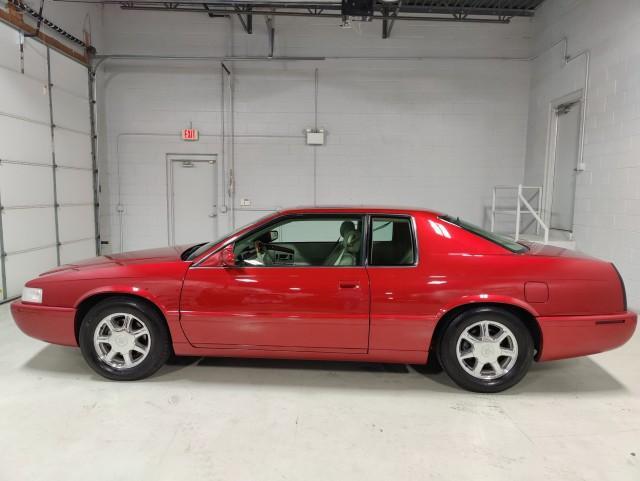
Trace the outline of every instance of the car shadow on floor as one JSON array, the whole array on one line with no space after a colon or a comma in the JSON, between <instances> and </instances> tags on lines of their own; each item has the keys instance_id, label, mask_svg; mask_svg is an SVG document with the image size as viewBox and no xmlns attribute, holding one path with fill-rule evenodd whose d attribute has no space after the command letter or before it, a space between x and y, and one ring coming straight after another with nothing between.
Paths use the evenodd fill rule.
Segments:
<instances>
[{"instance_id":1,"label":"car shadow on floor","mask_svg":"<svg viewBox=\"0 0 640 481\"><path fill-rule=\"evenodd\" d=\"M454 393L461 390L444 373L422 366L356 362L221 358L175 357L154 376L142 382L160 383L191 382L231 385L280 386L290 388L321 388L379 390L417 390ZM501 395L524 393L534 394L612 392L624 392L628 389L609 372L591 358L586 357L568 360L534 364L524 380ZM88 367L78 349L49 345L41 350L24 365L26 369L59 376L85 377L106 382Z\"/></svg>"}]
</instances>

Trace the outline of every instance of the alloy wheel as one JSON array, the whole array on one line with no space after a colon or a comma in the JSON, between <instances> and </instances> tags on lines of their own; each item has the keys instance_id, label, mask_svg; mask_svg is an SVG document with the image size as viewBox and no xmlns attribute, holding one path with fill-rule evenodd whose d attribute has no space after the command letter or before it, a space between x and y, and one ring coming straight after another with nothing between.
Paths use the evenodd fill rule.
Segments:
<instances>
[{"instance_id":1,"label":"alloy wheel","mask_svg":"<svg viewBox=\"0 0 640 481\"><path fill-rule=\"evenodd\" d=\"M511 330L502 323L491 320L482 320L469 326L460 334L456 346L456 353L457 359L463 369L475 378L483 380L490 380L497 379L507 374L515 366L518 355L518 345L515 336Z\"/></svg>"},{"instance_id":2,"label":"alloy wheel","mask_svg":"<svg viewBox=\"0 0 640 481\"><path fill-rule=\"evenodd\" d=\"M147 326L140 318L128 313L115 313L109 315L101 320L95 329L93 338L95 351L100 360L117 370L130 369L142 363L149 354L151 347L151 336Z\"/></svg>"}]
</instances>

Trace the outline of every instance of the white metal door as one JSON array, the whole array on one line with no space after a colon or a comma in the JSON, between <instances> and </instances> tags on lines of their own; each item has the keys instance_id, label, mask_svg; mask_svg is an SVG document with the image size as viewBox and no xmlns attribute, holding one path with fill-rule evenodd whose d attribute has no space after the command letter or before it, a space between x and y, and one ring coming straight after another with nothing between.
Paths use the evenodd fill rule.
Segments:
<instances>
[{"instance_id":1,"label":"white metal door","mask_svg":"<svg viewBox=\"0 0 640 481\"><path fill-rule=\"evenodd\" d=\"M210 241L216 238L217 195L216 168L216 155L200 156L191 155L187 156L178 156L169 159L169 244L174 245L191 244Z\"/></svg>"},{"instance_id":2,"label":"white metal door","mask_svg":"<svg viewBox=\"0 0 640 481\"><path fill-rule=\"evenodd\" d=\"M88 91L88 73L86 67L50 49L35 39L25 38L15 29L0 22L0 143L0 300L18 296L25 281L58 264L95 255L94 193Z\"/></svg>"},{"instance_id":3,"label":"white metal door","mask_svg":"<svg viewBox=\"0 0 640 481\"><path fill-rule=\"evenodd\" d=\"M553 189L551 203L551 215L550 228L572 232L573 228L577 165L579 150L580 122L580 114L581 106L580 102L573 102L559 106L556 110L557 119L556 144L553 178Z\"/></svg>"},{"instance_id":4,"label":"white metal door","mask_svg":"<svg viewBox=\"0 0 640 481\"><path fill-rule=\"evenodd\" d=\"M56 167L56 194L58 205L57 210L60 258L62 264L96 256L96 246L95 203L93 177L93 164L91 148L90 102L89 95L88 72L86 67L51 49L50 53L52 112L54 127L54 146Z\"/></svg>"}]
</instances>

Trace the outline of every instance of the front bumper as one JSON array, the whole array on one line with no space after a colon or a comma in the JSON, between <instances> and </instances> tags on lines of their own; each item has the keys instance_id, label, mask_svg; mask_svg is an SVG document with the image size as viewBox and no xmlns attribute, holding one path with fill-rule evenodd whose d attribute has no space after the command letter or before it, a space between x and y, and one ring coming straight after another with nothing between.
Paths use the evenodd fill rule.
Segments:
<instances>
[{"instance_id":1,"label":"front bumper","mask_svg":"<svg viewBox=\"0 0 640 481\"><path fill-rule=\"evenodd\" d=\"M618 314L591 316L561 316L543 317L537 318L542 332L542 348L537 360L541 361L554 360L589 355L598 353L613 349L622 345L630 339L636 329L637 321L637 313L629 311Z\"/></svg>"},{"instance_id":2,"label":"front bumper","mask_svg":"<svg viewBox=\"0 0 640 481\"><path fill-rule=\"evenodd\" d=\"M75 331L75 318L76 310L72 308L55 307L24 303L20 300L11 303L11 312L14 319L19 328L26 334L32 337L51 343L69 346L77 346Z\"/></svg>"}]
</instances>

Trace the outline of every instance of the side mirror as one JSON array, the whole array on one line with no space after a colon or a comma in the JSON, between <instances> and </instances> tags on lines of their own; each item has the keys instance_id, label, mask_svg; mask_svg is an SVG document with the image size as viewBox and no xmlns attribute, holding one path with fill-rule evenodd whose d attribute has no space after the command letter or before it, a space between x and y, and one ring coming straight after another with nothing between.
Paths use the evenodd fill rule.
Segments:
<instances>
[{"instance_id":1,"label":"side mirror","mask_svg":"<svg viewBox=\"0 0 640 481\"><path fill-rule=\"evenodd\" d=\"M231 267L236 266L236 259L234 251L234 247L232 243L223 248L220 254L220 264L224 267Z\"/></svg>"},{"instance_id":2,"label":"side mirror","mask_svg":"<svg viewBox=\"0 0 640 481\"><path fill-rule=\"evenodd\" d=\"M270 242L273 242L277 240L279 236L278 232L277 230L273 230L269 232L270 238Z\"/></svg>"},{"instance_id":3,"label":"side mirror","mask_svg":"<svg viewBox=\"0 0 640 481\"><path fill-rule=\"evenodd\" d=\"M236 258L234 254L233 245L229 245L222 249L223 250L218 251L205 260L201 265L203 267L231 267L237 265Z\"/></svg>"}]
</instances>

